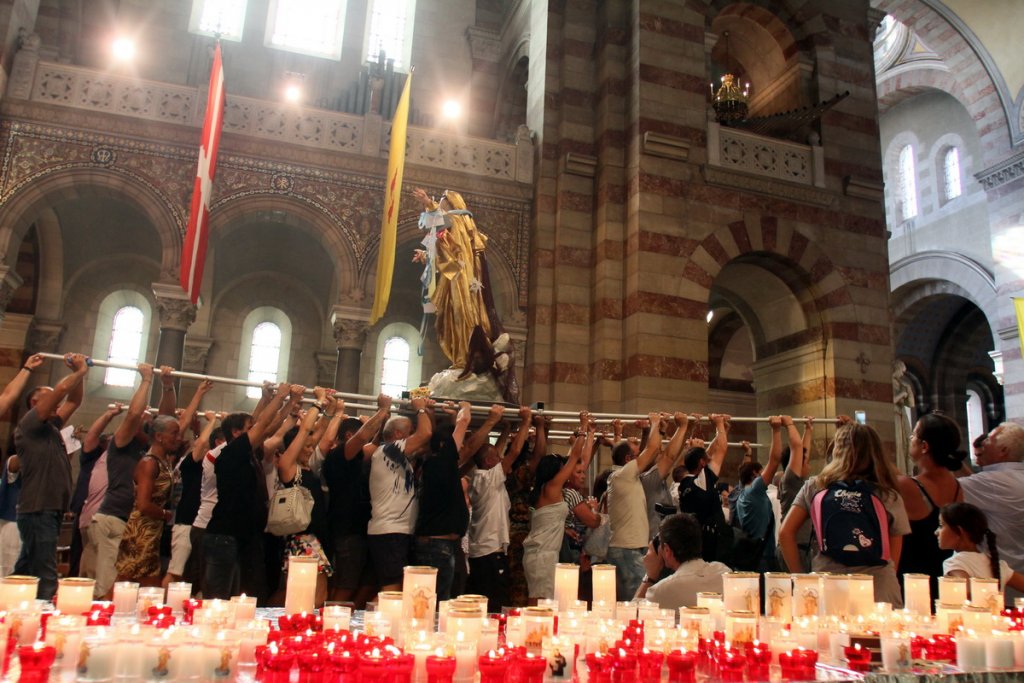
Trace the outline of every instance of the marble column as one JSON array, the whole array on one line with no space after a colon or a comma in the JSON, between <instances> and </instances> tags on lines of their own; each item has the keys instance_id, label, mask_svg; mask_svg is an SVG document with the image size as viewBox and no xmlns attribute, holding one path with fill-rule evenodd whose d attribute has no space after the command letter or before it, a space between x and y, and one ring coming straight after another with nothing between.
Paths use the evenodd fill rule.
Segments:
<instances>
[{"instance_id":1,"label":"marble column","mask_svg":"<svg viewBox=\"0 0 1024 683\"><path fill-rule=\"evenodd\" d=\"M187 329L196 318L197 306L191 303L187 295L178 284L154 283L152 287L158 309L160 332L157 354L154 365L168 365L176 369L182 369L184 357L185 339ZM160 382L154 382L152 398L154 406L160 401L161 391Z\"/></svg>"},{"instance_id":2,"label":"marble column","mask_svg":"<svg viewBox=\"0 0 1024 683\"><path fill-rule=\"evenodd\" d=\"M331 317L338 354L334 385L337 390L350 393L358 393L361 367L361 355L369 326L368 317L369 312L358 309L346 309L342 307L336 307Z\"/></svg>"}]
</instances>

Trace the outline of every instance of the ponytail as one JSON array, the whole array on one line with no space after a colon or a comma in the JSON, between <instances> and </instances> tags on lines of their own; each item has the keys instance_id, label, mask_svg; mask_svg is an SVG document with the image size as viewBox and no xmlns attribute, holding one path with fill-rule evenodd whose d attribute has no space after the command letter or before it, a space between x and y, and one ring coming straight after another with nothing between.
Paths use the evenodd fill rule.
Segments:
<instances>
[{"instance_id":1,"label":"ponytail","mask_svg":"<svg viewBox=\"0 0 1024 683\"><path fill-rule=\"evenodd\" d=\"M1002 590L1002 581L999 556L996 540L996 534L990 529L986 529L985 534L985 540L987 551L989 557L992 574L997 580Z\"/></svg>"}]
</instances>

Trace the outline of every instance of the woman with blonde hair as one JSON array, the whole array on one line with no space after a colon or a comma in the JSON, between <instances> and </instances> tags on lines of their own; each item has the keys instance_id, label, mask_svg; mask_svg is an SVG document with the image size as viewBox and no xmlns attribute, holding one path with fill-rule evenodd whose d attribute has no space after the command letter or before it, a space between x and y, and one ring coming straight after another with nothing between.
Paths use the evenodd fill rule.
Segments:
<instances>
[{"instance_id":1,"label":"woman with blonde hair","mask_svg":"<svg viewBox=\"0 0 1024 683\"><path fill-rule=\"evenodd\" d=\"M812 571L841 574L868 574L874 577L876 601L890 602L895 607L902 607L902 597L895 570L902 547L902 537L911 531L907 514L897 487L897 471L883 451L880 437L871 427L859 424L846 424L837 431L834 441L833 457L818 476L810 479L802 487L780 529L779 542L790 572L802 571L796 536L798 529L810 517L815 535L812 544Z\"/></svg>"}]
</instances>

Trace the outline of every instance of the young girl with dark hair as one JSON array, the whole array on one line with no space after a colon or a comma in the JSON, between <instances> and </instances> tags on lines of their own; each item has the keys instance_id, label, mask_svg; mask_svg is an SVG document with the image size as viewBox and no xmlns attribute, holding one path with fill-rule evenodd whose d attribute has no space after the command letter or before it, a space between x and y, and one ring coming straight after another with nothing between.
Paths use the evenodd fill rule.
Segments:
<instances>
[{"instance_id":1,"label":"young girl with dark hair","mask_svg":"<svg viewBox=\"0 0 1024 683\"><path fill-rule=\"evenodd\" d=\"M1003 589L1010 587L1018 591L1024 591L1024 576L1014 571L1004 560L1000 560L995 533L989 527L985 514L977 507L968 503L953 503L942 507L939 518L939 525L935 532L940 548L954 551L951 557L942 563L945 576L969 578L999 578ZM978 549L983 543L984 551Z\"/></svg>"}]
</instances>

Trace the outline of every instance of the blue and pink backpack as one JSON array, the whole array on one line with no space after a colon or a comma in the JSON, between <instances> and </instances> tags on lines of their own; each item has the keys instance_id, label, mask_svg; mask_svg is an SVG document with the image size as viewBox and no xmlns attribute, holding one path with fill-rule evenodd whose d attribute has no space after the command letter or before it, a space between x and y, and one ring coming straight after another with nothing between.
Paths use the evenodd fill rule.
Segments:
<instances>
[{"instance_id":1,"label":"blue and pink backpack","mask_svg":"<svg viewBox=\"0 0 1024 683\"><path fill-rule=\"evenodd\" d=\"M890 543L886 510L873 485L861 480L850 482L839 481L816 493L812 502L811 518L820 553L846 566L884 566L890 559Z\"/></svg>"}]
</instances>

